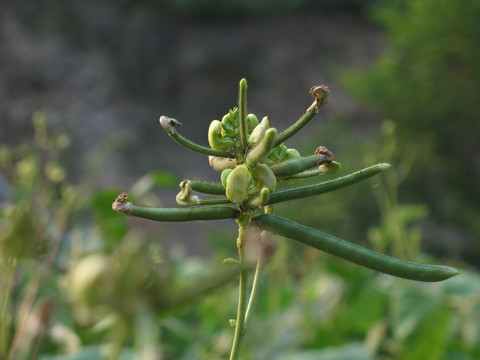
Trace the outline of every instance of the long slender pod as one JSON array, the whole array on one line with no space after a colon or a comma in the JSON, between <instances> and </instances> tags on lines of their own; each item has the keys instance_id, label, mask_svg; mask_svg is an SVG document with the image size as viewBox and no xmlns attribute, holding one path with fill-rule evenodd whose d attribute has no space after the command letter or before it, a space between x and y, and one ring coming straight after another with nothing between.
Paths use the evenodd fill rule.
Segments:
<instances>
[{"instance_id":1,"label":"long slender pod","mask_svg":"<svg viewBox=\"0 0 480 360\"><path fill-rule=\"evenodd\" d=\"M201 193L213 195L225 195L226 193L225 187L220 183L209 183L192 180L188 180L190 185L192 189L193 190Z\"/></svg>"},{"instance_id":2,"label":"long slender pod","mask_svg":"<svg viewBox=\"0 0 480 360\"><path fill-rule=\"evenodd\" d=\"M187 139L181 135L176 131L175 126L181 126L182 124L178 120L162 115L159 120L160 123L164 129L169 135L173 139L178 143L183 146L195 152L206 155L220 157L225 157L227 158L231 156L230 151L224 151L216 150L203 146L194 143Z\"/></svg>"},{"instance_id":3,"label":"long slender pod","mask_svg":"<svg viewBox=\"0 0 480 360\"><path fill-rule=\"evenodd\" d=\"M317 86L311 88L310 93L315 97L315 101L307 110L305 114L301 117L292 125L287 129L278 135L274 142L274 147L284 142L288 139L294 135L310 122L320 109L328 102L329 92L328 88L323 85Z\"/></svg>"},{"instance_id":4,"label":"long slender pod","mask_svg":"<svg viewBox=\"0 0 480 360\"><path fill-rule=\"evenodd\" d=\"M325 193L333 191L356 183L369 178L389 168L391 166L386 163L380 163L345 176L332 180L313 185L280 191L271 194L268 204L273 204L286 201L319 195Z\"/></svg>"},{"instance_id":5,"label":"long slender pod","mask_svg":"<svg viewBox=\"0 0 480 360\"><path fill-rule=\"evenodd\" d=\"M166 222L182 222L200 220L208 220L231 219L238 217L239 211L233 207L229 206L208 206L196 208L149 208L137 206L129 202L125 203L125 201L128 195L124 193L120 194L112 205L113 210L131 216L145 218L157 221Z\"/></svg>"},{"instance_id":6,"label":"long slender pod","mask_svg":"<svg viewBox=\"0 0 480 360\"><path fill-rule=\"evenodd\" d=\"M374 270L402 278L413 280L431 282L444 280L459 274L458 270L447 266L423 264L405 261L375 252L365 248L322 232L302 225L287 219L273 215L264 214L253 218L253 222L261 229L280 235L287 237L357 264Z\"/></svg>"}]
</instances>

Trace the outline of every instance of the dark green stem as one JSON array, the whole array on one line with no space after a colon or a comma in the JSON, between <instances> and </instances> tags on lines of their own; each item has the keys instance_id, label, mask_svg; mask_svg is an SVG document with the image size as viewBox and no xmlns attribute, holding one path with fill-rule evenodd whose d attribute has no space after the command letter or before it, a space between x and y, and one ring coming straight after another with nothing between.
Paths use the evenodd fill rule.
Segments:
<instances>
[{"instance_id":1,"label":"dark green stem","mask_svg":"<svg viewBox=\"0 0 480 360\"><path fill-rule=\"evenodd\" d=\"M325 193L340 189L369 178L389 168L391 166L386 163L380 163L364 169L342 177L329 181L313 185L296 188L283 191L276 192L270 195L269 205L281 202L319 195Z\"/></svg>"},{"instance_id":2,"label":"dark green stem","mask_svg":"<svg viewBox=\"0 0 480 360\"><path fill-rule=\"evenodd\" d=\"M247 285L248 271L245 270L246 264L245 254L246 238L246 221L241 217L236 220L239 226L239 235L237 240L237 244L239 256L240 273L239 280L239 294L237 310L237 316L235 324L235 330L233 342L230 356L230 360L235 360L239 359L241 344L245 331L245 315L247 304Z\"/></svg>"}]
</instances>

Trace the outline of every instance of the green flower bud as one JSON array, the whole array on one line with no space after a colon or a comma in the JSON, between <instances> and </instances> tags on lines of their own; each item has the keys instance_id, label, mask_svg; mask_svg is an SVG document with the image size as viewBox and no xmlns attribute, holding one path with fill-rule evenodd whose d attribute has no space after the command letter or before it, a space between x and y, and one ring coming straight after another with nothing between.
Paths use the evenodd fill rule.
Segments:
<instances>
[{"instance_id":1,"label":"green flower bud","mask_svg":"<svg viewBox=\"0 0 480 360\"><path fill-rule=\"evenodd\" d=\"M239 165L231 172L227 179L226 194L230 201L240 206L248 197L247 191L251 178L251 173L246 165Z\"/></svg>"},{"instance_id":2,"label":"green flower bud","mask_svg":"<svg viewBox=\"0 0 480 360\"><path fill-rule=\"evenodd\" d=\"M253 114L248 114L246 118L248 123L248 133L251 134L255 128L256 128L259 123L258 118Z\"/></svg>"},{"instance_id":3,"label":"green flower bud","mask_svg":"<svg viewBox=\"0 0 480 360\"><path fill-rule=\"evenodd\" d=\"M266 132L269 127L269 122L268 117L264 117L260 123L254 128L248 140L248 144L252 146L258 144L263 138Z\"/></svg>"},{"instance_id":4,"label":"green flower bud","mask_svg":"<svg viewBox=\"0 0 480 360\"><path fill-rule=\"evenodd\" d=\"M254 177L256 187L260 189L265 188L269 189L273 193L275 190L277 185L277 181L276 177L270 168L265 164L258 164L253 170L253 179Z\"/></svg>"},{"instance_id":5,"label":"green flower bud","mask_svg":"<svg viewBox=\"0 0 480 360\"><path fill-rule=\"evenodd\" d=\"M226 169L222 171L221 176L221 181L222 185L226 188L227 179L230 174L233 170L234 169Z\"/></svg>"},{"instance_id":6,"label":"green flower bud","mask_svg":"<svg viewBox=\"0 0 480 360\"><path fill-rule=\"evenodd\" d=\"M236 126L236 122L235 120L237 115L235 110L231 110L228 114L224 115L221 122L223 130L222 131L222 135L223 137L227 136L234 137L235 133Z\"/></svg>"},{"instance_id":7,"label":"green flower bud","mask_svg":"<svg viewBox=\"0 0 480 360\"><path fill-rule=\"evenodd\" d=\"M208 141L212 149L217 150L223 151L228 150L234 145L234 140L229 137L222 137L222 123L217 120L213 120L209 126L208 137Z\"/></svg>"},{"instance_id":8,"label":"green flower bud","mask_svg":"<svg viewBox=\"0 0 480 360\"><path fill-rule=\"evenodd\" d=\"M285 160L286 154L287 152L287 148L283 143L273 148L271 152L269 153L268 157L274 164L279 163Z\"/></svg>"},{"instance_id":9,"label":"green flower bud","mask_svg":"<svg viewBox=\"0 0 480 360\"><path fill-rule=\"evenodd\" d=\"M219 172L221 172L226 169L234 169L236 165L236 163L235 159L229 158L225 158L219 157L209 156L209 163L211 167L215 170Z\"/></svg>"},{"instance_id":10,"label":"green flower bud","mask_svg":"<svg viewBox=\"0 0 480 360\"><path fill-rule=\"evenodd\" d=\"M293 148L290 148L286 150L285 159L286 161L287 159L300 158L301 156L301 155L298 150L297 150Z\"/></svg>"}]
</instances>

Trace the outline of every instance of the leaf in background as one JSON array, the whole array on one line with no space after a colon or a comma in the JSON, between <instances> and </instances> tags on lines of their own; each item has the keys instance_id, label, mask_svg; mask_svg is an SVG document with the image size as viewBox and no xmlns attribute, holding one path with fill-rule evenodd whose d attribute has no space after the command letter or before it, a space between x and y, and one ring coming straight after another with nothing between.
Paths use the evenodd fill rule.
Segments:
<instances>
[{"instance_id":1,"label":"leaf in background","mask_svg":"<svg viewBox=\"0 0 480 360\"><path fill-rule=\"evenodd\" d=\"M160 187L167 188L173 190L178 190L178 182L176 177L171 173L167 171L153 171L143 176L138 180L135 183L131 188L131 193L132 193L138 196L141 196L150 191L155 187Z\"/></svg>"},{"instance_id":2,"label":"leaf in background","mask_svg":"<svg viewBox=\"0 0 480 360\"><path fill-rule=\"evenodd\" d=\"M120 240L126 233L128 231L126 223L127 218L112 210L112 203L121 192L121 190L113 189L105 189L95 193L92 197L90 204L97 224L105 237L114 240Z\"/></svg>"}]
</instances>

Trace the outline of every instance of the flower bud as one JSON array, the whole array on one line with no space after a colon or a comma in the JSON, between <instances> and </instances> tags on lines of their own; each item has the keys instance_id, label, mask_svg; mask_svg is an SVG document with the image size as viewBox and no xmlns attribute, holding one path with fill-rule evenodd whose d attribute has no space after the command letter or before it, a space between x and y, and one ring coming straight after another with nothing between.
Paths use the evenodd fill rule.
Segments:
<instances>
[{"instance_id":1,"label":"flower bud","mask_svg":"<svg viewBox=\"0 0 480 360\"><path fill-rule=\"evenodd\" d=\"M226 169L222 171L221 176L221 182L224 188L225 187L226 189L227 179L228 177L233 170L234 169Z\"/></svg>"},{"instance_id":2,"label":"flower bud","mask_svg":"<svg viewBox=\"0 0 480 360\"><path fill-rule=\"evenodd\" d=\"M233 138L227 137L222 137L222 123L217 120L213 120L209 126L208 137L208 141L212 149L217 150L224 151L230 149L234 144Z\"/></svg>"},{"instance_id":3,"label":"flower bud","mask_svg":"<svg viewBox=\"0 0 480 360\"><path fill-rule=\"evenodd\" d=\"M236 125L236 116L238 116L237 111L238 110L231 110L228 114L224 115L221 122L223 130L222 131L222 135L223 137L227 136L234 137L235 133Z\"/></svg>"},{"instance_id":4,"label":"flower bud","mask_svg":"<svg viewBox=\"0 0 480 360\"><path fill-rule=\"evenodd\" d=\"M226 194L229 199L235 204L240 205L246 200L248 196L247 191L251 178L251 173L246 165L239 165L231 172L227 179Z\"/></svg>"},{"instance_id":5,"label":"flower bud","mask_svg":"<svg viewBox=\"0 0 480 360\"><path fill-rule=\"evenodd\" d=\"M292 148L288 148L285 155L285 160L290 159L296 158L300 158L301 156L301 155L297 149Z\"/></svg>"},{"instance_id":6,"label":"flower bud","mask_svg":"<svg viewBox=\"0 0 480 360\"><path fill-rule=\"evenodd\" d=\"M255 181L256 187L260 189L265 188L269 189L272 193L275 191L277 184L277 180L271 169L265 164L258 164L253 170L252 174Z\"/></svg>"},{"instance_id":7,"label":"flower bud","mask_svg":"<svg viewBox=\"0 0 480 360\"><path fill-rule=\"evenodd\" d=\"M254 128L248 140L248 144L252 146L258 144L263 138L266 132L269 127L269 122L268 117L264 117L260 123Z\"/></svg>"},{"instance_id":8,"label":"flower bud","mask_svg":"<svg viewBox=\"0 0 480 360\"><path fill-rule=\"evenodd\" d=\"M248 133L251 134L255 128L256 128L259 123L258 118L253 114L248 114L246 118L246 119L248 123Z\"/></svg>"},{"instance_id":9,"label":"flower bud","mask_svg":"<svg viewBox=\"0 0 480 360\"><path fill-rule=\"evenodd\" d=\"M219 157L209 156L209 163L211 167L215 170L219 172L221 172L226 169L234 169L236 165L236 163L235 159L229 158L225 158Z\"/></svg>"}]
</instances>

